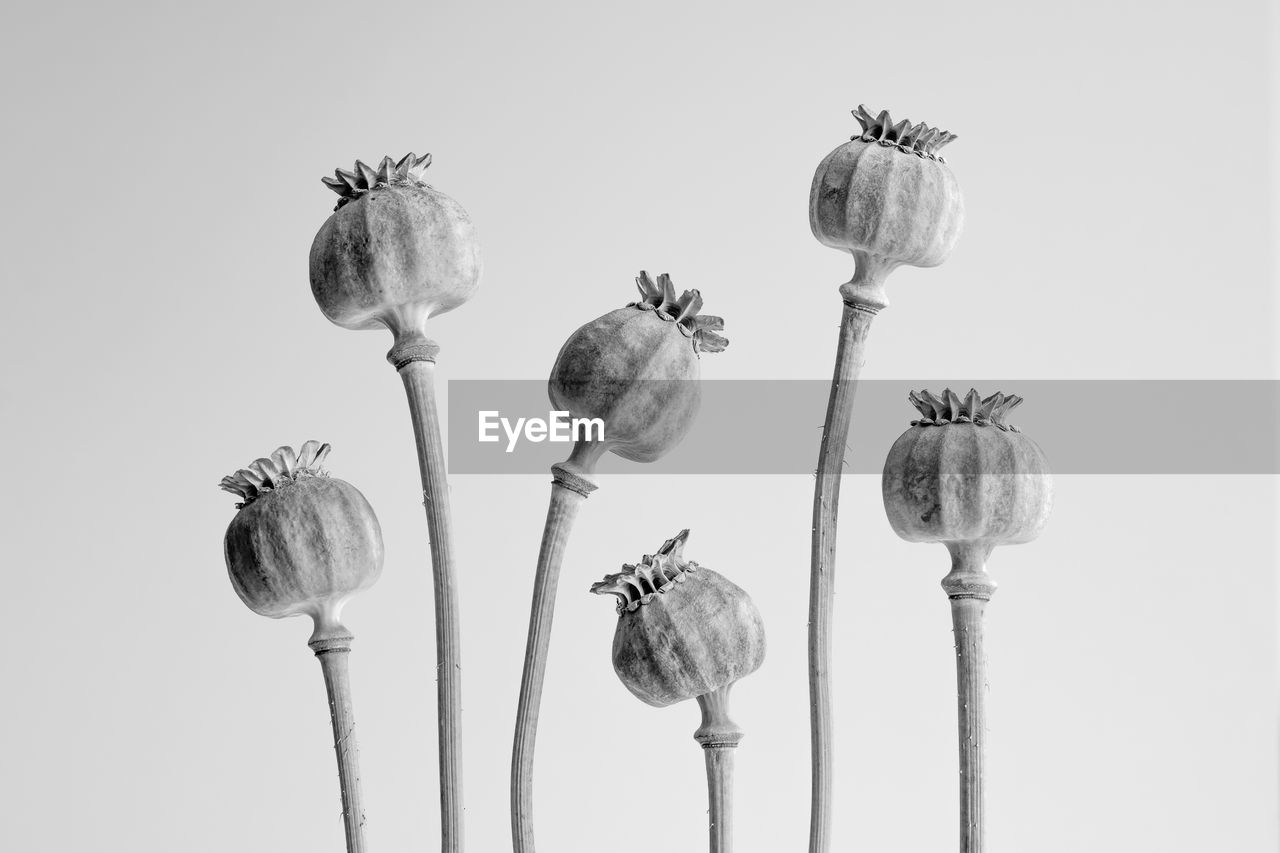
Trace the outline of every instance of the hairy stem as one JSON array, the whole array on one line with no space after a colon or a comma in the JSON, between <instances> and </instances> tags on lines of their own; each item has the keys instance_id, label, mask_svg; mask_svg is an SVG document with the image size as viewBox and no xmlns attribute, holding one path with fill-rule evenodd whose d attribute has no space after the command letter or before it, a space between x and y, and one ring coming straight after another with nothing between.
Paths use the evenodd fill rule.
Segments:
<instances>
[{"instance_id":1,"label":"hairy stem","mask_svg":"<svg viewBox=\"0 0 1280 853\"><path fill-rule=\"evenodd\" d=\"M852 416L856 382L865 360L866 342L874 316L884 306L883 279L889 269L859 255L854 279L841 287L844 304L836 361L817 467L812 522L808 647L810 700L812 784L809 853L828 853L830 848L833 759L833 729L830 684L831 634L839 493Z\"/></svg>"},{"instance_id":2,"label":"hairy stem","mask_svg":"<svg viewBox=\"0 0 1280 853\"><path fill-rule=\"evenodd\" d=\"M461 662L458 591L454 565L449 494L434 386L435 358L438 347L419 335L400 338L387 356L404 381L415 437L428 526L433 575L435 622L439 774L442 853L462 853L464 832L462 775L461 694Z\"/></svg>"},{"instance_id":3,"label":"hairy stem","mask_svg":"<svg viewBox=\"0 0 1280 853\"><path fill-rule=\"evenodd\" d=\"M337 758L347 853L364 853L367 849L364 838L364 814L348 661L352 636L339 625L333 629L315 633L309 644L320 662L325 681L331 715L335 751Z\"/></svg>"},{"instance_id":4,"label":"hairy stem","mask_svg":"<svg viewBox=\"0 0 1280 853\"><path fill-rule=\"evenodd\" d=\"M985 842L985 764L987 677L983 630L984 609L996 586L986 573L984 565L991 546L948 543L953 557L952 571L941 582L950 600L955 643L957 674L957 706L960 788L960 853L982 853Z\"/></svg>"},{"instance_id":5,"label":"hairy stem","mask_svg":"<svg viewBox=\"0 0 1280 853\"><path fill-rule=\"evenodd\" d=\"M578 507L596 487L589 477L603 447L580 442L568 461L552 467L553 481L549 507L540 549L533 588L530 616L512 752L510 801L513 850L517 853L532 853L535 849L532 798L533 764L540 703L545 674L559 573Z\"/></svg>"},{"instance_id":6,"label":"hairy stem","mask_svg":"<svg viewBox=\"0 0 1280 853\"><path fill-rule=\"evenodd\" d=\"M702 711L702 724L693 737L703 746L708 788L709 853L732 853L732 782L735 750L743 735L727 714L730 685L697 698Z\"/></svg>"}]
</instances>

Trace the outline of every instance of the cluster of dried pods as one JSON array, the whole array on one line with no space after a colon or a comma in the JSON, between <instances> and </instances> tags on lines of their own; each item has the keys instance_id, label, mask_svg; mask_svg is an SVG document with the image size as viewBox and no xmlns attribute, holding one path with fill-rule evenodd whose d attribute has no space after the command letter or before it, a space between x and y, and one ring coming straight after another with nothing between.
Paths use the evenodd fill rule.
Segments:
<instances>
[{"instance_id":1,"label":"cluster of dried pods","mask_svg":"<svg viewBox=\"0 0 1280 853\"><path fill-rule=\"evenodd\" d=\"M427 319L463 304L477 288L482 262L470 218L459 204L423 181L431 157L411 154L322 179L340 199L317 234L309 257L312 292L326 318L349 329L387 328L395 339L387 358L403 378L415 436L428 522L435 602L442 851L460 853L463 847L459 614L446 477L433 382L438 346L425 336ZM832 711L828 677L839 485L851 421L854 391L872 319L886 304L884 279L898 265L935 266L947 258L961 231L963 205L957 183L938 151L955 135L858 108L861 132L821 161L810 189L810 223L817 240L854 255L855 276L840 288L843 312L832 387L817 468L813 516L809 627L812 770L811 853L828 853L831 833ZM596 488L594 469L605 451L637 463L658 460L685 438L700 407L700 355L725 350L722 318L700 314L703 300L697 289L677 294L670 276L639 273L639 299L583 325L566 340L551 371L548 392L555 409L604 422L603 437L583 437L553 470L550 504L537 563L511 762L511 830L515 853L533 853L534 749L558 579L578 507ZM907 541L942 542L952 554L952 570L942 582L952 605L957 651L962 853L982 851L985 667L982 645L982 609L994 590L984 564L994 545L1031 541L1046 523L1052 483L1040 448L1004 420L1020 397L945 391L912 391L908 399L921 413L890 450L883 474L883 502L893 529ZM309 440L297 451L285 446L224 478L221 486L242 499L225 536L225 558L234 589L251 609L266 616L310 615L315 627L309 643L322 664L331 710L348 853L367 849L347 662L352 636L339 621L345 601L377 580L383 564L382 532L361 492L321 470L330 446ZM590 591L618 598L612 664L622 683L643 702L658 707L697 698L703 717L694 737L704 748L709 794L710 850L731 850L731 756L743 734L727 715L730 687L763 664L764 625L748 594L723 576L683 557L687 529L641 560L603 578Z\"/></svg>"}]
</instances>

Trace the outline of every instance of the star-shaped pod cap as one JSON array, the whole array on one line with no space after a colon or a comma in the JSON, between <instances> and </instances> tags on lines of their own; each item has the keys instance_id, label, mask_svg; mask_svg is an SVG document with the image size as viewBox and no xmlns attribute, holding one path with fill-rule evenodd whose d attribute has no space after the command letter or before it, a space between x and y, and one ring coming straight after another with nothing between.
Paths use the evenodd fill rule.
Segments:
<instances>
[{"instance_id":1,"label":"star-shaped pod cap","mask_svg":"<svg viewBox=\"0 0 1280 853\"><path fill-rule=\"evenodd\" d=\"M385 155L378 168L374 169L358 159L352 171L336 169L334 178L325 177L320 180L341 197L335 210L377 187L398 184L419 185L425 183L423 178L427 168L431 165L432 157L429 153L418 157L411 151L397 162Z\"/></svg>"}]
</instances>

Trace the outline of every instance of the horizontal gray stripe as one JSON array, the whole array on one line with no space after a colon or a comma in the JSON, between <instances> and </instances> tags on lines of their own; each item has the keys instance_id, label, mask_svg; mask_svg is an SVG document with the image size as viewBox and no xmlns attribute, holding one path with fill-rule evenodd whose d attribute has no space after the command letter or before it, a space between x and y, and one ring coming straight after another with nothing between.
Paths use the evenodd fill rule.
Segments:
<instances>
[{"instance_id":1,"label":"horizontal gray stripe","mask_svg":"<svg viewBox=\"0 0 1280 853\"><path fill-rule=\"evenodd\" d=\"M1026 398L1006 419L1042 447L1055 474L1280 474L1280 382L1263 380L992 380L961 382L917 379L859 381L846 472L879 475L890 446L919 414L907 400L908 391L926 389L938 394L947 386L963 397L972 385L983 396L999 391ZM831 383L821 380L755 380L751 381L702 381L702 407L685 441L656 463L637 464L606 454L599 467L599 473L660 474L813 474ZM511 453L501 427L497 443L478 442L478 412L496 411L506 418L547 418L550 410L545 380L455 380L448 383L448 470L455 474L542 474L567 457L572 444L519 440Z\"/></svg>"}]
</instances>

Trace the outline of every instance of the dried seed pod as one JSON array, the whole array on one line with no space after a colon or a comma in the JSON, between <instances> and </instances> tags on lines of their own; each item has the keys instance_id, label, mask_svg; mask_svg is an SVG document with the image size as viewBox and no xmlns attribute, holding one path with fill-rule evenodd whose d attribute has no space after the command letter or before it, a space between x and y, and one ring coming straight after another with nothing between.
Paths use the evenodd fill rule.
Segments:
<instances>
[{"instance_id":1,"label":"dried seed pod","mask_svg":"<svg viewBox=\"0 0 1280 853\"><path fill-rule=\"evenodd\" d=\"M717 333L723 329L723 318L698 314L703 302L698 290L690 290L677 297L670 275L661 274L656 282L643 270L636 280L641 299L582 326L563 344L549 378L549 395L554 406L576 417L602 419L606 447L626 459L641 462L655 461L679 443L692 426L700 401L699 370L700 352L723 352L729 341Z\"/></svg>"},{"instance_id":2,"label":"dried seed pod","mask_svg":"<svg viewBox=\"0 0 1280 853\"><path fill-rule=\"evenodd\" d=\"M677 297L670 276L662 274L655 283L643 270L636 280L641 299L582 326L564 344L551 371L548 388L552 405L574 418L601 420L604 436L579 436L568 459L552 467L553 481L550 504L538 558L512 753L511 790L513 849L518 853L534 851L532 780L537 727L558 579L574 519L582 501L597 487L592 478L598 459L608 450L638 463L657 460L679 443L691 426L700 402L699 353L723 351L729 342L717 332L724 328L722 318L698 315L703 300L696 289Z\"/></svg>"},{"instance_id":3,"label":"dried seed pod","mask_svg":"<svg viewBox=\"0 0 1280 853\"><path fill-rule=\"evenodd\" d=\"M327 476L320 468L331 446L308 440L296 454L287 446L222 479L221 487L243 499L225 534L224 552L232 585L245 604L256 613L275 618L301 614L312 615L318 632L338 627L342 606L354 594L372 585L380 575L383 561L383 543L379 524L369 503L357 489L346 482Z\"/></svg>"},{"instance_id":4,"label":"dried seed pod","mask_svg":"<svg viewBox=\"0 0 1280 853\"><path fill-rule=\"evenodd\" d=\"M972 389L963 399L946 388L939 398L925 390L908 396L921 415L893 445L885 464L882 483L885 510L896 533L907 541L943 543L951 555L951 567L941 584L950 601L955 646L960 787L960 849L969 853L983 853L985 829L985 754L987 685L983 612L997 586L986 571L985 562L996 545L1028 542L1037 537L1047 520L1052 504L1052 481L1042 449L1004 419L1023 398L998 393L983 399Z\"/></svg>"},{"instance_id":5,"label":"dried seed pod","mask_svg":"<svg viewBox=\"0 0 1280 853\"><path fill-rule=\"evenodd\" d=\"M682 550L690 531L684 530L664 543L658 552L591 586L592 593L616 595L619 615L612 651L614 669L625 686L636 696L651 706L662 707L725 689L763 664L766 647L762 618L748 594L721 575L683 558Z\"/></svg>"},{"instance_id":6,"label":"dried seed pod","mask_svg":"<svg viewBox=\"0 0 1280 853\"><path fill-rule=\"evenodd\" d=\"M980 542L992 545L1029 542L1038 536L1049 516L1052 500L1052 482L1046 458L1037 444L1004 420L1009 412L1023 401L1019 396L996 393L982 400L974 389L962 399L947 388L939 398L926 391L912 392L909 399L922 415L895 442L885 463L882 486L885 509L893 529L901 538L915 542Z\"/></svg>"},{"instance_id":7,"label":"dried seed pod","mask_svg":"<svg viewBox=\"0 0 1280 853\"><path fill-rule=\"evenodd\" d=\"M362 494L346 482L328 477L320 468L331 446L308 440L297 453L287 445L222 479L220 487L242 498L224 539L224 552L232 584L244 603L259 614L276 618L300 614L311 615L316 627L308 644L320 662L326 685L338 769L347 853L363 853L365 820L348 662L353 637L340 621L342 607L353 594L375 583L383 563L383 544L378 520Z\"/></svg>"},{"instance_id":8,"label":"dried seed pod","mask_svg":"<svg viewBox=\"0 0 1280 853\"><path fill-rule=\"evenodd\" d=\"M474 294L483 267L470 215L453 199L421 180L432 156L416 157L412 152L396 162L385 156L377 170L357 160L354 171L335 170L336 177L322 179L340 198L336 209L315 236L310 255L310 275L313 294L327 319L349 329L389 328L400 340L401 334L421 333L427 318L458 307Z\"/></svg>"},{"instance_id":9,"label":"dried seed pod","mask_svg":"<svg viewBox=\"0 0 1280 853\"><path fill-rule=\"evenodd\" d=\"M421 180L432 157L409 154L396 163L386 156L376 170L359 161L352 173L340 169L322 182L340 196L337 207L317 233L309 256L312 292L324 314L336 324L350 329L388 328L395 340L386 357L402 378L410 406L427 518L435 596L435 633L437 661L431 672L437 686L442 850L460 851L463 838L460 616L451 529L449 496L434 388L435 362L441 348L424 333L428 318L463 304L475 291L481 272L481 259L471 220L458 203Z\"/></svg>"},{"instance_id":10,"label":"dried seed pod","mask_svg":"<svg viewBox=\"0 0 1280 853\"><path fill-rule=\"evenodd\" d=\"M863 105L853 112L863 131L830 153L818 166L811 187L809 214L812 233L823 245L853 252L860 268L866 263L882 267L884 272L900 264L924 267L939 265L949 255L959 236L963 221L963 201L957 181L938 151L956 136L923 123L912 125L906 119L894 125L887 110L874 117ZM885 304L882 281L878 280L867 298Z\"/></svg>"},{"instance_id":11,"label":"dried seed pod","mask_svg":"<svg viewBox=\"0 0 1280 853\"><path fill-rule=\"evenodd\" d=\"M958 185L938 151L955 136L927 125L892 121L887 110L874 117L863 105L854 112L862 131L822 160L811 183L809 216L812 233L822 244L850 252L856 262L853 278L840 286L843 312L833 380L816 472L812 533L809 622L809 674L811 717L812 802L809 853L826 853L831 849L832 785L834 770L832 691L830 687L832 625L839 487L853 414L854 389L866 356L867 339L874 316L887 305L885 278L899 265L931 266L941 263L952 249L963 222L963 204Z\"/></svg>"},{"instance_id":12,"label":"dried seed pod","mask_svg":"<svg viewBox=\"0 0 1280 853\"><path fill-rule=\"evenodd\" d=\"M734 683L761 667L766 648L762 619L750 598L743 590L719 574L683 558L682 550L690 532L686 528L663 544L659 551L591 586L592 593L616 595L618 616L612 651L614 670L631 693L650 705L661 708L686 699L697 699L703 720L693 736L703 749L708 785L708 809L709 849L714 853L732 853L732 799L733 753L744 735L729 715L730 691Z\"/></svg>"}]
</instances>

